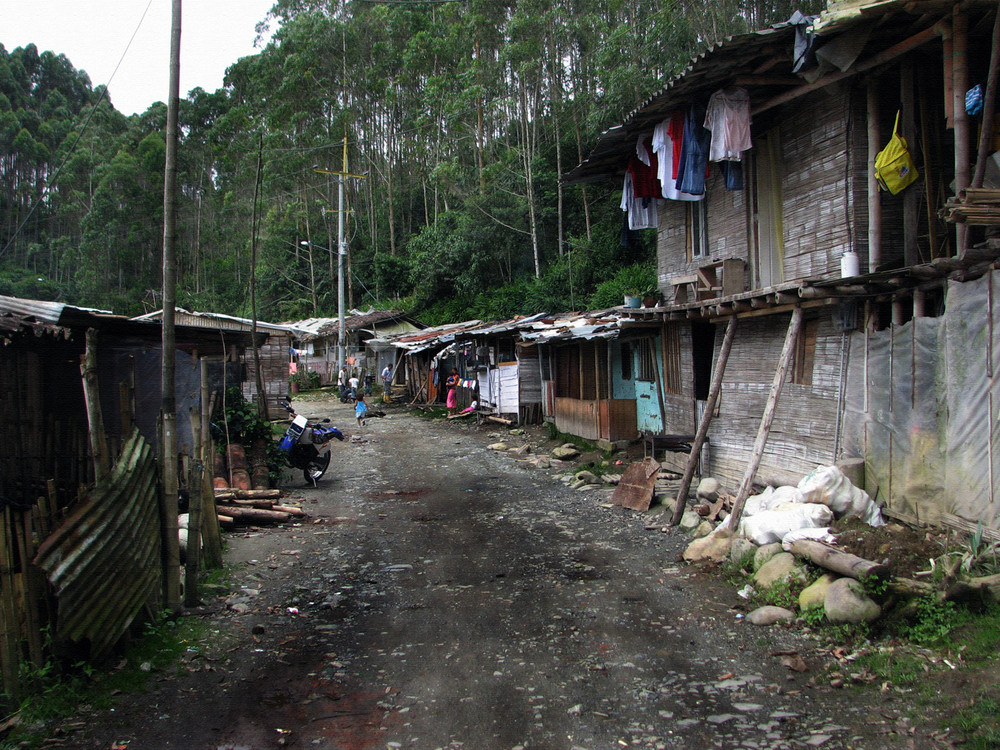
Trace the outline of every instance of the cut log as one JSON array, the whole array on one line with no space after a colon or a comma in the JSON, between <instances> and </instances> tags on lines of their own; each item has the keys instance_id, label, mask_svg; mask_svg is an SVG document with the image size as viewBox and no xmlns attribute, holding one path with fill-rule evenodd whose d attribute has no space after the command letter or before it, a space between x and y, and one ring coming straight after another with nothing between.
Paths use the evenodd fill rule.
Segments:
<instances>
[{"instance_id":1,"label":"cut log","mask_svg":"<svg viewBox=\"0 0 1000 750\"><path fill-rule=\"evenodd\" d=\"M233 497L221 500L216 497L217 506L231 506L247 508L256 508L268 510L272 508L274 504L273 500L258 499L244 500Z\"/></svg>"},{"instance_id":2,"label":"cut log","mask_svg":"<svg viewBox=\"0 0 1000 750\"><path fill-rule=\"evenodd\" d=\"M826 569L856 579L867 577L874 577L884 580L891 578L891 572L888 566L870 561L840 550L815 540L797 540L791 544L790 552L806 559Z\"/></svg>"},{"instance_id":3,"label":"cut log","mask_svg":"<svg viewBox=\"0 0 1000 750\"><path fill-rule=\"evenodd\" d=\"M227 497L233 497L244 500L251 499L269 499L273 500L281 497L281 490L277 489L252 489L248 490L238 489L234 490L228 489L221 492L216 491L215 496L217 500L224 499Z\"/></svg>"},{"instance_id":4,"label":"cut log","mask_svg":"<svg viewBox=\"0 0 1000 750\"><path fill-rule=\"evenodd\" d=\"M245 508L233 506L223 506L219 509L221 514L232 517L236 523L283 523L289 521L291 517L290 513L251 508Z\"/></svg>"},{"instance_id":5,"label":"cut log","mask_svg":"<svg viewBox=\"0 0 1000 750\"><path fill-rule=\"evenodd\" d=\"M295 517L304 517L308 514L299 507L295 506L274 505L271 509L276 512L282 512L287 513Z\"/></svg>"},{"instance_id":6,"label":"cut log","mask_svg":"<svg viewBox=\"0 0 1000 750\"><path fill-rule=\"evenodd\" d=\"M234 526L235 522L233 517L219 513L217 517L218 522L221 527L226 529L230 529Z\"/></svg>"}]
</instances>

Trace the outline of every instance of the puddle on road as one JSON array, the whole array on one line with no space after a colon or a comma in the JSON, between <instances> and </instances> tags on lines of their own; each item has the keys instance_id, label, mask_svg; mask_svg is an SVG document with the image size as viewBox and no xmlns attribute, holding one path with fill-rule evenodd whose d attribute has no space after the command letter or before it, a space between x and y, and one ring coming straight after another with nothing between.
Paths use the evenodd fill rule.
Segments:
<instances>
[{"instance_id":1,"label":"puddle on road","mask_svg":"<svg viewBox=\"0 0 1000 750\"><path fill-rule=\"evenodd\" d=\"M364 497L376 500L383 500L414 499L430 493L430 488L420 488L408 490L395 490L375 491L364 493Z\"/></svg>"}]
</instances>

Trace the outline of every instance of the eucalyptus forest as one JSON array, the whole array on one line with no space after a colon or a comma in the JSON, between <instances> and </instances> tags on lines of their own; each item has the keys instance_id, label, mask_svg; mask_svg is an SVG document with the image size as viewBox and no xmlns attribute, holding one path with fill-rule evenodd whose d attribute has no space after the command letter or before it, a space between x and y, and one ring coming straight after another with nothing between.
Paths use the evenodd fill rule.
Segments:
<instances>
[{"instance_id":1,"label":"eucalyptus forest","mask_svg":"<svg viewBox=\"0 0 1000 750\"><path fill-rule=\"evenodd\" d=\"M429 323L619 305L624 286L655 287L653 232L623 238L619 184L564 185L559 177L584 159L600 134L665 86L697 52L726 37L786 20L797 7L786 0L679 0L645 3L625 0L278 0L258 30L273 32L259 53L231 63L223 89L194 89L181 98L178 179L178 306L278 322L337 313L337 233L343 221L348 308L403 308ZM117 111L106 90L59 52L29 46L0 50L0 294L65 302L132 315L160 308L166 104L129 117ZM252 279L259 309L248 309ZM339 211L339 172L343 177L344 211Z\"/></svg>"}]
</instances>

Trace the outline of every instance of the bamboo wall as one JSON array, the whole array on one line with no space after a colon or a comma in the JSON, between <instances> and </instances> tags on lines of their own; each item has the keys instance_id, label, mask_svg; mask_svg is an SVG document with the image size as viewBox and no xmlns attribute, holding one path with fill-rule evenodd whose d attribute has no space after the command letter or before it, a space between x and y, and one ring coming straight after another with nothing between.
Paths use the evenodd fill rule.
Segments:
<instances>
[{"instance_id":1,"label":"bamboo wall","mask_svg":"<svg viewBox=\"0 0 1000 750\"><path fill-rule=\"evenodd\" d=\"M832 464L835 459L836 430L844 336L835 329L832 317L825 307L818 322L815 359L811 386L785 381L758 475L761 482L793 483L820 465ZM718 415L713 421L709 433L711 444L710 472L732 491L739 486L749 458L783 345L789 314L782 314L740 320L723 382ZM721 345L722 331L717 331L716 353Z\"/></svg>"},{"instance_id":2,"label":"bamboo wall","mask_svg":"<svg viewBox=\"0 0 1000 750\"><path fill-rule=\"evenodd\" d=\"M844 251L852 249L849 216L850 210L848 185L851 174L847 146L850 98L846 84L835 84L782 109L780 138L784 171L782 178L783 199L784 281L840 274L840 259Z\"/></svg>"}]
</instances>

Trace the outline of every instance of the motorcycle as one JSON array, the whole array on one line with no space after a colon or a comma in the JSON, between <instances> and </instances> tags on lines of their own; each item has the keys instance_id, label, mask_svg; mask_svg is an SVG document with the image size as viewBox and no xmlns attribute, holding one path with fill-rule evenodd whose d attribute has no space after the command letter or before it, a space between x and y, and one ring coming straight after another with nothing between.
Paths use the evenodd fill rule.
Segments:
<instances>
[{"instance_id":1,"label":"motorcycle","mask_svg":"<svg viewBox=\"0 0 1000 750\"><path fill-rule=\"evenodd\" d=\"M344 441L344 435L338 428L324 426L330 421L327 417L319 423L309 421L303 416L297 415L287 397L281 400L281 404L292 417L292 421L279 444L279 448L285 455L285 459L290 467L302 470L305 481L316 488L318 479L322 477L329 465L331 456L329 442L333 439Z\"/></svg>"}]
</instances>

